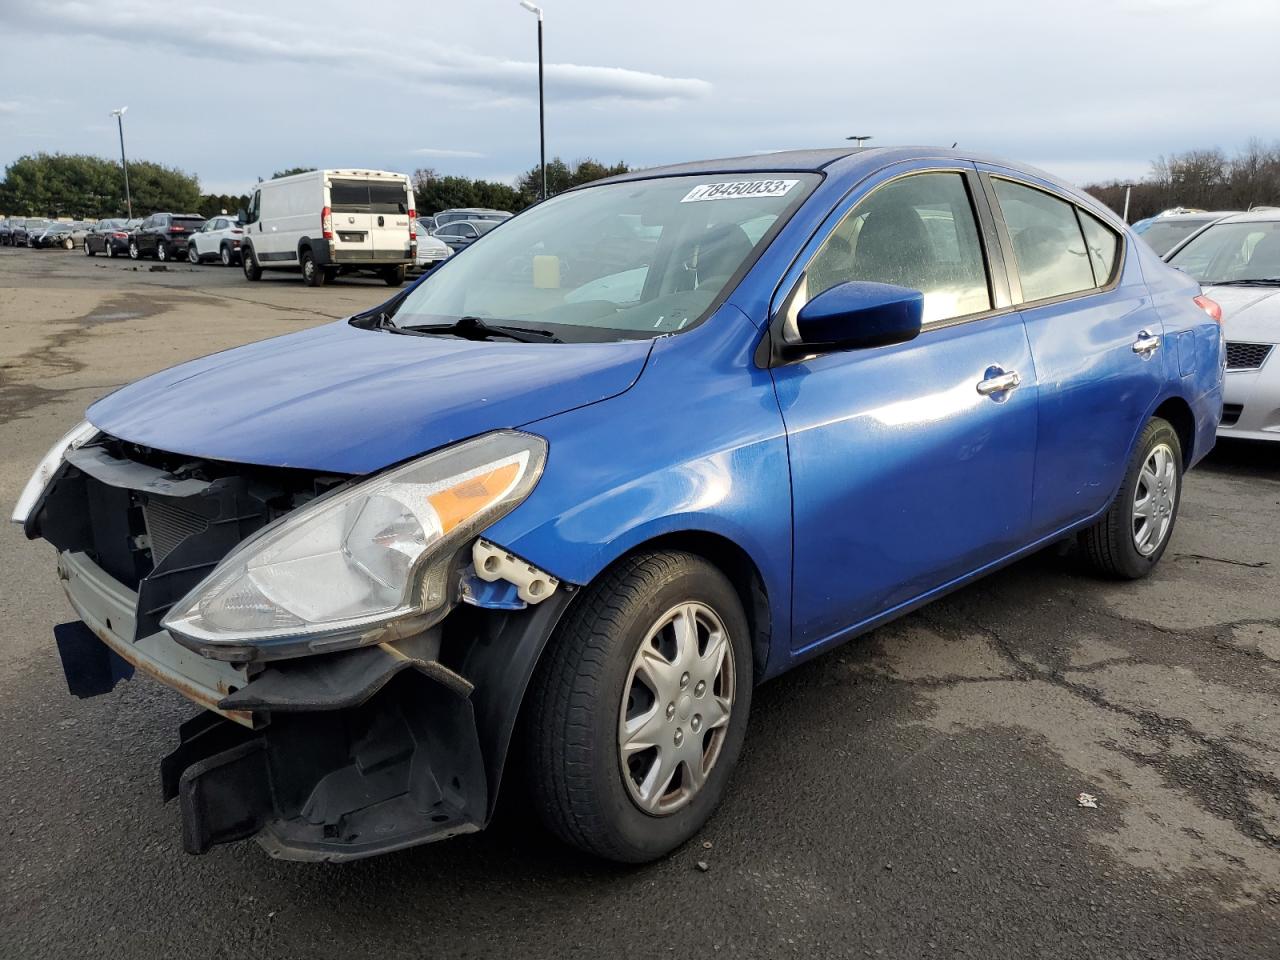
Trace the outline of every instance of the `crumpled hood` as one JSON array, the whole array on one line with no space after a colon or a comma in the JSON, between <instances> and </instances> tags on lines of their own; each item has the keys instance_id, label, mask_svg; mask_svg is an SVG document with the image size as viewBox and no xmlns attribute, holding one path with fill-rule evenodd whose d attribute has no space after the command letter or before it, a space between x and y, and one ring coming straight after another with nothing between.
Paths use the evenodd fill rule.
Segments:
<instances>
[{"instance_id":1,"label":"crumpled hood","mask_svg":"<svg viewBox=\"0 0 1280 960\"><path fill-rule=\"evenodd\" d=\"M518 426L619 394L636 382L651 348L652 341L581 344L529 344L411 336L356 328L343 321L222 352L175 367L126 386L93 404L86 413L91 423L108 434L155 449L218 460L361 475L488 430Z\"/></svg>"},{"instance_id":2,"label":"crumpled hood","mask_svg":"<svg viewBox=\"0 0 1280 960\"><path fill-rule=\"evenodd\" d=\"M1266 287L1235 285L1214 285L1204 287L1205 294L1218 303L1223 311L1223 326L1227 340L1263 343L1280 343L1280 287Z\"/></svg>"}]
</instances>

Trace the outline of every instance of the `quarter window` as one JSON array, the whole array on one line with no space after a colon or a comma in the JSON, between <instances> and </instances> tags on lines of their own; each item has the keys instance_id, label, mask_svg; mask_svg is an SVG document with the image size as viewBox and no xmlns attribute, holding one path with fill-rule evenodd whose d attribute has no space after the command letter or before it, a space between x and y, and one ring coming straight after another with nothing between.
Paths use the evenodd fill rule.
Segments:
<instances>
[{"instance_id":1,"label":"quarter window","mask_svg":"<svg viewBox=\"0 0 1280 960\"><path fill-rule=\"evenodd\" d=\"M1118 239L1116 234L1099 220L1082 209L1078 212L1095 278L1095 285L1104 286L1110 282L1115 269L1118 247Z\"/></svg>"},{"instance_id":2,"label":"quarter window","mask_svg":"<svg viewBox=\"0 0 1280 960\"><path fill-rule=\"evenodd\" d=\"M807 293L810 298L839 283L849 281L869 281L893 284L921 291L924 295L924 324L932 323L989 310L992 304L979 235L968 191L961 173L928 173L909 176L882 186L858 204L831 233L807 269Z\"/></svg>"},{"instance_id":3,"label":"quarter window","mask_svg":"<svg viewBox=\"0 0 1280 960\"><path fill-rule=\"evenodd\" d=\"M994 187L1014 250L1024 301L1035 301L1087 290L1095 286L1094 273L1073 205L1040 190L1001 179L993 179Z\"/></svg>"}]
</instances>

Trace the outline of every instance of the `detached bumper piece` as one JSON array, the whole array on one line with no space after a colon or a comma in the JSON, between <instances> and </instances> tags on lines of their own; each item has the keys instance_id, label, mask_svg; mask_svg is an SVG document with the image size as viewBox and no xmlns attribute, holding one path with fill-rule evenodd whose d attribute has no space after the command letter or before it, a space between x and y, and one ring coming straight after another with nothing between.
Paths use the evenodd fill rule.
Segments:
<instances>
[{"instance_id":1,"label":"detached bumper piece","mask_svg":"<svg viewBox=\"0 0 1280 960\"><path fill-rule=\"evenodd\" d=\"M356 859L479 830L487 820L488 789L468 683L436 663L399 657L380 647L347 653L338 671L317 677L314 670L271 670L232 697L273 707L268 725L255 731L207 711L180 727L180 746L161 763L164 799L179 799L186 851L201 855L217 844L254 837L273 856L291 860L338 861Z\"/></svg>"}]
</instances>

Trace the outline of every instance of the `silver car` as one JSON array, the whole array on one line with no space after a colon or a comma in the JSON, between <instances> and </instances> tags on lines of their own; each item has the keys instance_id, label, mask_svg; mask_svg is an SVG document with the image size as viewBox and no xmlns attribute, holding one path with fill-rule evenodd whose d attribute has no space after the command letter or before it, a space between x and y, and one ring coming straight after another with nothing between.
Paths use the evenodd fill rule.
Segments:
<instances>
[{"instance_id":1,"label":"silver car","mask_svg":"<svg viewBox=\"0 0 1280 960\"><path fill-rule=\"evenodd\" d=\"M1217 221L1174 249L1166 260L1201 282L1206 294L1220 305L1227 344L1223 412L1218 434L1227 437L1280 441L1280 332L1280 210L1270 209L1233 215Z\"/></svg>"}]
</instances>

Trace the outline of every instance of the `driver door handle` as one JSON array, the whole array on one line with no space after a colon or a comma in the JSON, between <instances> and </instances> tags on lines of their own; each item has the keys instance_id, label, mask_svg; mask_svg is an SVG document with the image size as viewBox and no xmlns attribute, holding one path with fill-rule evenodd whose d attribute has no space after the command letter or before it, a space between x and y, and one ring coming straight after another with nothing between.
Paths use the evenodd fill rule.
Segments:
<instances>
[{"instance_id":1,"label":"driver door handle","mask_svg":"<svg viewBox=\"0 0 1280 960\"><path fill-rule=\"evenodd\" d=\"M1148 330L1144 329L1139 332L1137 339L1132 345L1132 351L1144 359L1148 359L1159 349L1161 342L1161 338L1151 334Z\"/></svg>"},{"instance_id":2,"label":"driver door handle","mask_svg":"<svg viewBox=\"0 0 1280 960\"><path fill-rule=\"evenodd\" d=\"M1020 375L1015 371L1007 371L980 381L976 386L977 392L984 396L989 396L1011 392L1019 387L1021 383Z\"/></svg>"}]
</instances>

